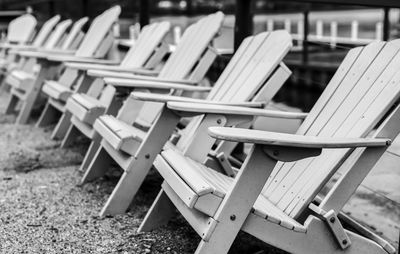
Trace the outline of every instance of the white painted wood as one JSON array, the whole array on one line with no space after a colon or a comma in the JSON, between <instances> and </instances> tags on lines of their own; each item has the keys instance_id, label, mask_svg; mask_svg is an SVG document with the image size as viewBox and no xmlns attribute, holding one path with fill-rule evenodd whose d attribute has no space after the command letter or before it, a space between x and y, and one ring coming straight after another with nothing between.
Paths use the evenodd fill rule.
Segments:
<instances>
[{"instance_id":1,"label":"white painted wood","mask_svg":"<svg viewBox=\"0 0 400 254\"><path fill-rule=\"evenodd\" d=\"M29 42L29 41L32 37L34 33L35 28L37 24L37 20L30 14L25 14L15 19L14 19L9 23L7 31L7 42L22 44Z\"/></svg>"}]
</instances>

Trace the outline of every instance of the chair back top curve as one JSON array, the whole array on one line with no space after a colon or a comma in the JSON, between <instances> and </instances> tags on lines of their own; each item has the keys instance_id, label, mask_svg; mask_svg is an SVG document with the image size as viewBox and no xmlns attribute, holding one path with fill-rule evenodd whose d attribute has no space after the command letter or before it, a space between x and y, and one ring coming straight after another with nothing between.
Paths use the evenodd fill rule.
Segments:
<instances>
[{"instance_id":1,"label":"chair back top curve","mask_svg":"<svg viewBox=\"0 0 400 254\"><path fill-rule=\"evenodd\" d=\"M95 18L92 23L77 51L75 55L79 57L92 57L96 52L103 40L112 29L113 25L118 21L119 16L121 12L121 6L114 6Z\"/></svg>"},{"instance_id":2,"label":"chair back top curve","mask_svg":"<svg viewBox=\"0 0 400 254\"><path fill-rule=\"evenodd\" d=\"M208 47L211 42L218 33L222 24L224 16L223 12L217 12L201 19L187 28L184 33L181 40L175 50L170 56L166 62L159 75L160 78L173 79L184 79L188 77L198 61L200 60L202 55ZM147 125L151 125L158 115L163 106L158 103L146 102L143 106L138 115L136 121Z\"/></svg>"},{"instance_id":3,"label":"chair back top curve","mask_svg":"<svg viewBox=\"0 0 400 254\"><path fill-rule=\"evenodd\" d=\"M84 17L75 22L67 36L61 46L61 49L65 50L69 49L74 42L77 37L82 31L83 27L88 21L88 17Z\"/></svg>"},{"instance_id":4,"label":"chair back top curve","mask_svg":"<svg viewBox=\"0 0 400 254\"><path fill-rule=\"evenodd\" d=\"M33 15L29 14L25 14L13 20L9 24L8 28L7 41L13 43L25 43L29 41L32 37L34 33L37 22L36 18Z\"/></svg>"},{"instance_id":5,"label":"chair back top curve","mask_svg":"<svg viewBox=\"0 0 400 254\"><path fill-rule=\"evenodd\" d=\"M132 68L139 68L144 66L145 64L154 53L158 46L163 40L169 31L171 26L169 22L164 21L164 22L155 23L145 26L141 31L135 43L129 50L121 63L121 67Z\"/></svg>"},{"instance_id":6,"label":"chair back top curve","mask_svg":"<svg viewBox=\"0 0 400 254\"><path fill-rule=\"evenodd\" d=\"M54 30L50 35L48 39L44 45L43 48L48 49L53 49L57 47L57 45L59 45L61 40L63 39L69 26L72 24L72 20L68 19L58 23Z\"/></svg>"},{"instance_id":7,"label":"chair back top curve","mask_svg":"<svg viewBox=\"0 0 400 254\"><path fill-rule=\"evenodd\" d=\"M289 33L283 30L279 30L271 33L264 32L254 36L247 37L242 43L222 73L207 97L208 100L212 100L226 102L245 102L251 100L263 86L274 71L282 61L292 46L292 39ZM190 145L192 137L194 137L198 127L201 123L204 116L199 116L192 119L183 132L176 146L181 150L185 150L185 145ZM276 83L270 92L277 92ZM270 90L266 87L266 94ZM277 84L282 86L283 84Z\"/></svg>"},{"instance_id":8,"label":"chair back top curve","mask_svg":"<svg viewBox=\"0 0 400 254\"><path fill-rule=\"evenodd\" d=\"M222 25L224 18L224 14L221 12L217 12L201 19L187 28L175 50L170 56L166 62L159 75L160 78L179 79L183 79L188 77L191 71L199 60L211 42L217 35Z\"/></svg>"},{"instance_id":9,"label":"chair back top curve","mask_svg":"<svg viewBox=\"0 0 400 254\"><path fill-rule=\"evenodd\" d=\"M36 36L31 46L38 47L44 46L51 33L56 25L60 20L60 15L57 15L53 17L45 22Z\"/></svg>"},{"instance_id":10,"label":"chair back top curve","mask_svg":"<svg viewBox=\"0 0 400 254\"><path fill-rule=\"evenodd\" d=\"M400 94L400 72L398 67L400 63L400 39L389 42L374 42L364 47L360 47L350 50L335 74L296 134L311 136L332 137L366 137L381 120L399 98ZM324 149L320 156L301 160L296 162L284 163L279 162L273 171L263 190L262 195L287 214L293 218L297 219L308 206L350 154L354 150L346 149Z\"/></svg>"}]
</instances>

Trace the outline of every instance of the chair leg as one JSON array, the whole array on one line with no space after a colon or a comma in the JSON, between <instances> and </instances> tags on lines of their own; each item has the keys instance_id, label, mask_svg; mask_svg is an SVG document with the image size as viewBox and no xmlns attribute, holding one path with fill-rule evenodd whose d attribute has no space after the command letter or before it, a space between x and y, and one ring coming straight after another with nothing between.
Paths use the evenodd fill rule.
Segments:
<instances>
[{"instance_id":1,"label":"chair leg","mask_svg":"<svg viewBox=\"0 0 400 254\"><path fill-rule=\"evenodd\" d=\"M65 136L67 131L70 126L70 119L72 115L69 111L65 111L59 120L51 136L51 139L58 140L56 139L61 139Z\"/></svg>"},{"instance_id":2,"label":"chair leg","mask_svg":"<svg viewBox=\"0 0 400 254\"><path fill-rule=\"evenodd\" d=\"M124 171L124 172L115 188L110 196L107 201L101 212L101 215L112 215L124 213L127 209L134 198L136 194L144 180L151 168L151 163L150 165L134 167L132 169L134 170ZM138 159L134 161L134 165L142 165L146 163L147 158L142 158L143 163Z\"/></svg>"},{"instance_id":3,"label":"chair leg","mask_svg":"<svg viewBox=\"0 0 400 254\"><path fill-rule=\"evenodd\" d=\"M266 156L261 146L254 146L252 150L235 179L234 184L226 194L218 210L214 216L214 220L218 221L218 223L209 236L209 239L203 239L196 250L195 254L227 253L245 221L251 211L252 207L276 164L275 160Z\"/></svg>"},{"instance_id":4,"label":"chair leg","mask_svg":"<svg viewBox=\"0 0 400 254\"><path fill-rule=\"evenodd\" d=\"M84 175L81 181L81 184L95 179L99 177L103 176L109 167L112 161L111 157L105 149L101 146L100 146L97 151L94 157Z\"/></svg>"},{"instance_id":5,"label":"chair leg","mask_svg":"<svg viewBox=\"0 0 400 254\"><path fill-rule=\"evenodd\" d=\"M99 138L96 139L96 138L92 140L92 141L81 165L79 170L83 172L85 172L89 166L89 165L92 161L96 153L100 146L101 139Z\"/></svg>"},{"instance_id":6,"label":"chair leg","mask_svg":"<svg viewBox=\"0 0 400 254\"><path fill-rule=\"evenodd\" d=\"M27 91L27 96L23 104L16 121L19 124L26 124L33 109L34 104L37 100L39 97L41 90L43 84L46 79L52 79L56 72L56 68L45 65L43 65L38 74L32 85L31 91Z\"/></svg>"},{"instance_id":7,"label":"chair leg","mask_svg":"<svg viewBox=\"0 0 400 254\"><path fill-rule=\"evenodd\" d=\"M170 219L174 216L176 211L175 207L163 189L161 189L155 200L150 208L141 224L138 229L138 232L148 232L163 225L167 224Z\"/></svg>"},{"instance_id":8,"label":"chair leg","mask_svg":"<svg viewBox=\"0 0 400 254\"><path fill-rule=\"evenodd\" d=\"M11 93L10 96L9 102L8 102L5 110L5 114L11 114L15 112L15 109L18 103L19 99L18 97Z\"/></svg>"},{"instance_id":9,"label":"chair leg","mask_svg":"<svg viewBox=\"0 0 400 254\"><path fill-rule=\"evenodd\" d=\"M112 193L102 211L102 214L115 214L124 213L134 198L138 190L151 168L156 157L160 152L178 123L180 118L165 107L162 112L146 135L146 136L135 155L135 159L124 169L125 171Z\"/></svg>"},{"instance_id":10,"label":"chair leg","mask_svg":"<svg viewBox=\"0 0 400 254\"><path fill-rule=\"evenodd\" d=\"M41 114L39 119L36 124L36 127L44 127L49 125L55 122L59 113L59 111L53 107L50 103L47 102L44 109Z\"/></svg>"},{"instance_id":11,"label":"chair leg","mask_svg":"<svg viewBox=\"0 0 400 254\"><path fill-rule=\"evenodd\" d=\"M63 139L60 146L62 148L66 148L70 146L72 144L76 137L80 133L78 129L72 124L70 124L70 125L66 133L66 134Z\"/></svg>"},{"instance_id":12,"label":"chair leg","mask_svg":"<svg viewBox=\"0 0 400 254\"><path fill-rule=\"evenodd\" d=\"M21 108L18 114L16 121L17 124L27 124L28 121L33 109L34 105L35 102L39 95L39 93L35 93L35 92L31 94L30 94L23 103Z\"/></svg>"}]
</instances>

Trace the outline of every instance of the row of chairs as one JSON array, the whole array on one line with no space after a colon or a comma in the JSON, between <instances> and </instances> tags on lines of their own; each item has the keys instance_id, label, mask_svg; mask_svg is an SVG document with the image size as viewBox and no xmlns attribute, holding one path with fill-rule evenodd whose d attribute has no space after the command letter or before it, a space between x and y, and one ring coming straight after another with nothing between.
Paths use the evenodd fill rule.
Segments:
<instances>
[{"instance_id":1,"label":"row of chairs","mask_svg":"<svg viewBox=\"0 0 400 254\"><path fill-rule=\"evenodd\" d=\"M364 228L356 232L345 229L338 217L342 208L400 131L399 125L400 109L396 104L400 95L400 40L377 42L350 50L310 113L283 112L265 108L292 73L282 61L292 46L292 39L287 31L281 30L257 34L244 40L213 87L204 86L202 81L219 52L211 44L218 34L224 19L223 13L219 12L206 16L187 28L175 50L171 53L165 39L170 29L169 22L154 23L143 27L136 41L120 63L106 58L113 45L112 26L117 21L121 10L117 5L94 19L85 36L81 30L86 18L75 23L67 36L65 28L71 25L70 21L59 22L58 15L46 22L30 45L26 39L16 43L12 41L0 45L4 55L2 67L5 77L2 85L11 86L10 99L6 112L10 113L20 106L17 123L26 123L40 96L46 96L46 104L36 126L41 127L57 123L51 138L62 139L62 147L68 147L77 135L82 134L93 140L80 168L84 173L82 183L102 177L114 162L122 168L123 174L102 210L101 215L125 213L152 166L156 169L164 180L159 193L140 226L139 231L150 231L164 224L179 211L202 239L195 253L227 253L240 229L267 243L292 253L395 253L395 248L382 238ZM295 134L286 134L250 129L256 118L303 120ZM244 161L231 156L237 143L253 144ZM320 192L337 172L341 172L327 193ZM127 90L129 95L123 98Z\"/></svg>"}]
</instances>

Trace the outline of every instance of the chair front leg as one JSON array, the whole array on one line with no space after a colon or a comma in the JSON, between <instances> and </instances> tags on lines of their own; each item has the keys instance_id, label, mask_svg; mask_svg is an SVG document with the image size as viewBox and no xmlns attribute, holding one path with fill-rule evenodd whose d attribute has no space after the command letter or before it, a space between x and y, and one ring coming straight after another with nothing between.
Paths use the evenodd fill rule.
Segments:
<instances>
[{"instance_id":1,"label":"chair front leg","mask_svg":"<svg viewBox=\"0 0 400 254\"><path fill-rule=\"evenodd\" d=\"M220 254L227 253L254 205L277 161L266 155L261 146L256 145L252 149L237 176L231 189L226 195L214 217L214 220L218 221L217 225L214 230L210 235L209 239L203 239L196 250L196 254Z\"/></svg>"},{"instance_id":2,"label":"chair front leg","mask_svg":"<svg viewBox=\"0 0 400 254\"><path fill-rule=\"evenodd\" d=\"M101 215L110 214L115 214L124 213L134 198L139 188L150 170L157 155L159 154L173 132L179 122L180 117L167 108L164 107L161 113L150 129L147 133L145 138L140 145L135 155L135 159L124 169L125 171L101 212Z\"/></svg>"}]
</instances>

